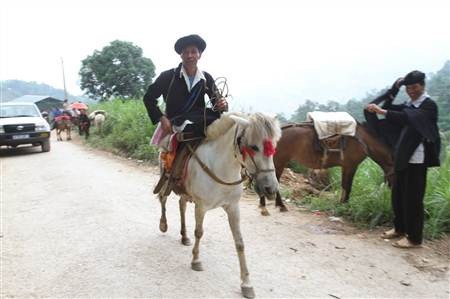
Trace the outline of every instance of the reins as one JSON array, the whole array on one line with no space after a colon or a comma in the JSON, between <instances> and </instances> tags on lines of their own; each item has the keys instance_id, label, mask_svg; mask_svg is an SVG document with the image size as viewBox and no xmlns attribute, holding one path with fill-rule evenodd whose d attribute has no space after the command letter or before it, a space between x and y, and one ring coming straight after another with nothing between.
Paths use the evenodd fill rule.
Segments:
<instances>
[{"instance_id":1,"label":"reins","mask_svg":"<svg viewBox=\"0 0 450 299\"><path fill-rule=\"evenodd\" d=\"M221 179L214 174L208 166L203 163L195 152L192 148L190 144L188 142L187 146L192 155L199 164L204 171L214 180L219 183L225 185L237 185L245 181L247 177L247 175L243 176L240 180L232 182L226 182Z\"/></svg>"},{"instance_id":2,"label":"reins","mask_svg":"<svg viewBox=\"0 0 450 299\"><path fill-rule=\"evenodd\" d=\"M221 179L215 175L211 169L200 159L192 147L188 142L187 146L193 157L199 164L204 171L215 181L220 184L225 185L231 186L233 185L237 185L243 182L248 178L252 181L258 174L268 172L275 172L275 169L271 168L272 169L260 169L254 160L253 156L249 155L250 158L255 168L255 173L250 173L247 168L244 162L240 159L236 153L236 147L242 156L242 152L240 143L240 139L242 136L237 137L238 127L236 127L234 137L234 155L236 159L244 170L246 172L242 175L241 179L233 182L226 182Z\"/></svg>"}]
</instances>

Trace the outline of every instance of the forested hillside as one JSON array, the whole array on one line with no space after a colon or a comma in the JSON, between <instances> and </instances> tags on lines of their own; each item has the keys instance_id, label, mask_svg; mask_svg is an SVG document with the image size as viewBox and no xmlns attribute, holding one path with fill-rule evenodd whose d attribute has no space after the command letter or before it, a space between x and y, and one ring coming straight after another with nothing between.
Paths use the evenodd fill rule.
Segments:
<instances>
[{"instance_id":1,"label":"forested hillside","mask_svg":"<svg viewBox=\"0 0 450 299\"><path fill-rule=\"evenodd\" d=\"M55 88L49 85L41 83L33 82L28 82L20 80L8 80L2 81L0 83L2 87L2 97L1 97L3 101L8 101L24 95L40 95L51 96L63 100L64 98L64 90ZM75 96L68 94L69 101L76 101L89 102L91 101L87 98L79 96Z\"/></svg>"},{"instance_id":2,"label":"forested hillside","mask_svg":"<svg viewBox=\"0 0 450 299\"><path fill-rule=\"evenodd\" d=\"M440 70L435 73L427 74L426 88L431 98L437 102L439 109L439 126L442 131L450 131L450 61L449 59ZM291 117L289 121L296 122L305 121L307 112L318 110L319 111L347 111L359 121L364 121L363 110L365 106L388 88L387 88L370 92L363 98L359 100L354 99L348 100L346 104L341 104L335 101L330 101L326 104L320 104L312 100L307 100L304 104L300 105ZM400 103L408 99L403 87L395 102Z\"/></svg>"}]
</instances>

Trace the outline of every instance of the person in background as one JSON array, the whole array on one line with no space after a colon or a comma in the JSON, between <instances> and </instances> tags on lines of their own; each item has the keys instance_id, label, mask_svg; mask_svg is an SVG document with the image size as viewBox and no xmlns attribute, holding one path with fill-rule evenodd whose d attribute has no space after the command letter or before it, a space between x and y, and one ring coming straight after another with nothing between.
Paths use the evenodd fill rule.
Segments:
<instances>
[{"instance_id":1,"label":"person in background","mask_svg":"<svg viewBox=\"0 0 450 299\"><path fill-rule=\"evenodd\" d=\"M79 119L79 131L81 136L83 131L86 135L85 134L86 140L89 137L90 121L88 117L87 113L85 109L80 109L79 112L80 112Z\"/></svg>"},{"instance_id":2,"label":"person in background","mask_svg":"<svg viewBox=\"0 0 450 299\"><path fill-rule=\"evenodd\" d=\"M423 241L424 209L424 197L426 186L427 168L440 165L439 157L440 149L440 137L437 124L438 116L438 109L436 103L430 98L425 89L425 74L419 71L412 71L403 78L398 78L391 89L382 96L376 99L366 107L365 115L369 125L374 130L388 141L393 148L394 154L395 182L392 188L392 205L394 213L394 227L381 235L384 239L402 238L391 245L401 248L411 248L420 247ZM410 100L404 104L398 105L392 103L399 90L404 84ZM381 121L375 115L385 115L385 120ZM383 124L383 129L380 128L379 124ZM383 101L382 107L378 106Z\"/></svg>"},{"instance_id":3,"label":"person in background","mask_svg":"<svg viewBox=\"0 0 450 299\"><path fill-rule=\"evenodd\" d=\"M62 109L58 108L59 107L54 107L51 111L50 115L51 115L50 123L51 129L52 131L55 127L56 121L56 118L62 115Z\"/></svg>"}]
</instances>

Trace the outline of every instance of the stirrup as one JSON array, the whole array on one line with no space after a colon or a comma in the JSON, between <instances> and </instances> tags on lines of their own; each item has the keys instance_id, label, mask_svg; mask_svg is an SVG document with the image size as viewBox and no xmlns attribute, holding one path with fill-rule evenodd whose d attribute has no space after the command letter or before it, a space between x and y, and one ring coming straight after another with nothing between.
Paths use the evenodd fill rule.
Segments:
<instances>
[{"instance_id":1,"label":"stirrup","mask_svg":"<svg viewBox=\"0 0 450 299\"><path fill-rule=\"evenodd\" d=\"M169 178L167 173L165 172L164 171L161 175L159 180L156 186L154 187L153 194L158 194L161 190L168 180Z\"/></svg>"},{"instance_id":2,"label":"stirrup","mask_svg":"<svg viewBox=\"0 0 450 299\"><path fill-rule=\"evenodd\" d=\"M170 195L170 194L173 189L173 180L169 178L168 180L167 178L167 182L164 186L163 190L161 192L163 196L167 196Z\"/></svg>"}]
</instances>

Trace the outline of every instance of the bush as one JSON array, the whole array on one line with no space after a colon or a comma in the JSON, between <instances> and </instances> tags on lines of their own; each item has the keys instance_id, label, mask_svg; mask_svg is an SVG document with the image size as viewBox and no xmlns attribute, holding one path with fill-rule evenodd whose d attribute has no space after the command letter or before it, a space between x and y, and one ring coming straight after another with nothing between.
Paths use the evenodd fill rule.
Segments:
<instances>
[{"instance_id":1,"label":"bush","mask_svg":"<svg viewBox=\"0 0 450 299\"><path fill-rule=\"evenodd\" d=\"M296 161L292 160L293 161L289 161L287 167L291 169L293 172L298 173L306 174L308 170L308 168L302 165Z\"/></svg>"},{"instance_id":2,"label":"bush","mask_svg":"<svg viewBox=\"0 0 450 299\"><path fill-rule=\"evenodd\" d=\"M427 179L427 187L425 197L425 216L426 218L424 231L425 235L433 238L438 237L445 232L450 232L450 158L447 151L447 157L446 159L439 168L433 168L428 170Z\"/></svg>"},{"instance_id":3,"label":"bush","mask_svg":"<svg viewBox=\"0 0 450 299\"><path fill-rule=\"evenodd\" d=\"M309 195L301 200L297 199L297 202L307 206L311 210L318 210L325 211L335 216L341 216L355 223L359 226L373 228L380 225L392 225L393 217L393 212L391 206L391 191L383 180L383 173L379 166L367 158L359 167L354 179L352 191L348 204L340 203L340 185L341 179L340 168L336 167L330 170L331 192L325 192L318 196ZM450 159L448 153L440 168L430 168L428 171L426 194L424 199L425 213L425 220L424 233L425 237L431 239L439 237L443 234L450 232Z\"/></svg>"},{"instance_id":4,"label":"bush","mask_svg":"<svg viewBox=\"0 0 450 299\"><path fill-rule=\"evenodd\" d=\"M103 138L96 134L94 129L92 129L92 138L88 139L88 144L133 158L155 162L158 157L158 150L154 147L149 145L155 128L149 119L142 100L121 100L117 99L112 101L102 102L90 108L90 110L102 109L108 113L103 129Z\"/></svg>"}]
</instances>

